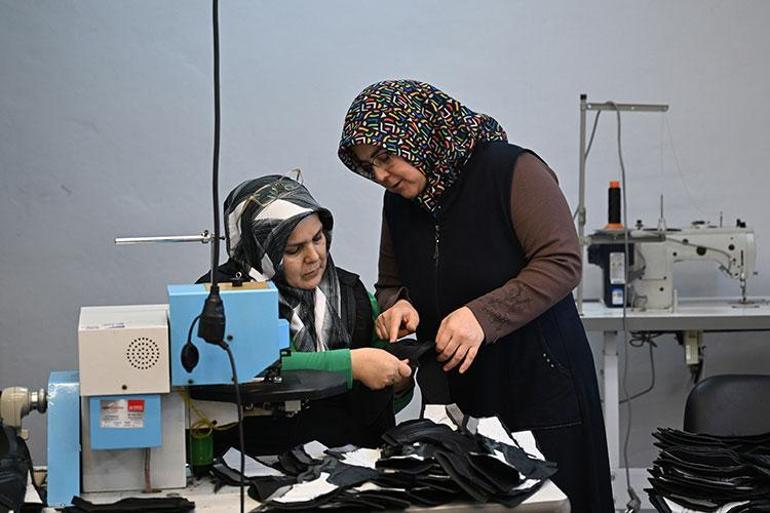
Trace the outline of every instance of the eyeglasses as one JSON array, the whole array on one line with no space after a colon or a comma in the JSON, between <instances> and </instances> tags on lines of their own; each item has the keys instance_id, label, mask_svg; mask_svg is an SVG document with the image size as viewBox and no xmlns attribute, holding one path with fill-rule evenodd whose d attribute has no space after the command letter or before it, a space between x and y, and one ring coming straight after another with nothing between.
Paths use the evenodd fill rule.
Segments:
<instances>
[{"instance_id":1,"label":"eyeglasses","mask_svg":"<svg viewBox=\"0 0 770 513\"><path fill-rule=\"evenodd\" d=\"M395 161L392 154L383 148L379 150L368 160L359 160L359 165L362 170L372 178L374 175L374 168L376 167L388 171Z\"/></svg>"},{"instance_id":2,"label":"eyeglasses","mask_svg":"<svg viewBox=\"0 0 770 513\"><path fill-rule=\"evenodd\" d=\"M278 199L287 195L301 186L303 182L301 169L294 169L275 181L260 188L250 195L249 201L254 202L261 207L265 207Z\"/></svg>"}]
</instances>

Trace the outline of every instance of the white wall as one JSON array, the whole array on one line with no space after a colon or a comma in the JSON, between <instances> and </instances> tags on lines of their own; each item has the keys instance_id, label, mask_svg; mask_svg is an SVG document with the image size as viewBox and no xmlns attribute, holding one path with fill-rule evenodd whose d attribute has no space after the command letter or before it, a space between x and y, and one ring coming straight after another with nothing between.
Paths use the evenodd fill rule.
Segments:
<instances>
[{"instance_id":1,"label":"white wall","mask_svg":"<svg viewBox=\"0 0 770 513\"><path fill-rule=\"evenodd\" d=\"M770 294L770 257L761 243L770 239L766 203L770 182L765 167L770 151L769 3L763 1L667 0L629 1L306 1L267 2L224 0L221 6L222 101L221 198L240 180L300 166L312 191L337 214L334 253L337 263L359 272L369 286L375 279L381 191L376 186L348 173L335 156L344 113L355 95L367 84L386 78L415 78L434 83L476 110L495 115L515 143L533 148L556 169L573 208L577 197L578 96L585 91L593 101L666 102L671 113L627 115L623 122L625 160L628 171L629 217L655 223L659 193L665 192L668 223L681 225L697 218L747 219L760 239L758 275L750 287L753 294ZM114 247L114 236L196 233L209 226L212 113L210 4L203 1L0 1L0 370L0 385L44 386L50 370L76 367L76 325L79 306L165 302L165 284L192 281L207 267L208 247L197 245ZM636 402L629 456L633 466L648 465L654 454L649 434L658 425L679 425L688 382L681 349L668 339L656 351L658 383L654 392ZM767 372L770 353L767 335L708 335L706 375L727 372ZM614 116L604 114L589 162L589 228L603 225L607 183L618 176ZM710 267L678 268L679 295L737 294L737 287ZM632 349L628 388L642 389L649 378L647 354ZM41 462L45 440L42 416L31 417L33 455ZM588 293L599 295L598 268L587 269Z\"/></svg>"}]
</instances>

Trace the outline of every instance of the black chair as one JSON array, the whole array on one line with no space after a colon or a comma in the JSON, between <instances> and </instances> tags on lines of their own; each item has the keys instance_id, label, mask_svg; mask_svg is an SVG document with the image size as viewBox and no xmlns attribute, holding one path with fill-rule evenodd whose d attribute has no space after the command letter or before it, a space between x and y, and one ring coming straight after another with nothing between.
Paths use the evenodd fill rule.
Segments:
<instances>
[{"instance_id":1,"label":"black chair","mask_svg":"<svg viewBox=\"0 0 770 513\"><path fill-rule=\"evenodd\" d=\"M707 378L697 384L691 391L686 402L684 420L684 430L690 432L726 436L754 435L770 432L770 375L719 375Z\"/></svg>"}]
</instances>

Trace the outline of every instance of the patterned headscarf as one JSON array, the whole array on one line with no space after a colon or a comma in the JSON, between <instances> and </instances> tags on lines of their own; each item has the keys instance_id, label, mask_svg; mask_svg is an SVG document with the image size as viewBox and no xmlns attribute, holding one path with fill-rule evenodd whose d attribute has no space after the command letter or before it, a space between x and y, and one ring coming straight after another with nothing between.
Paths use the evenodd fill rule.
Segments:
<instances>
[{"instance_id":1,"label":"patterned headscarf","mask_svg":"<svg viewBox=\"0 0 770 513\"><path fill-rule=\"evenodd\" d=\"M473 112L456 100L429 84L408 80L378 82L363 90L353 102L346 115L338 154L343 163L351 170L369 179L374 177L362 168L352 149L355 145L366 144L382 147L387 151L404 159L421 171L427 177L427 185L416 198L418 204L432 213L436 211L439 199L445 191L453 185L470 157L477 143L487 141L506 141L507 137L502 127L490 116Z\"/></svg>"},{"instance_id":2,"label":"patterned headscarf","mask_svg":"<svg viewBox=\"0 0 770 513\"><path fill-rule=\"evenodd\" d=\"M295 348L299 351L320 351L350 346L350 336L341 318L341 303L339 279L331 255L327 254L326 267L320 284L312 291L293 287L286 281L283 268L283 255L288 239L295 228L304 218L317 213L322 223L329 249L333 220L331 212L320 206L302 184L286 175L270 175L243 182L230 193L225 202L226 238L228 254L238 265L243 273L257 280L272 279L279 292L279 304L280 316L290 321L290 331Z\"/></svg>"}]
</instances>

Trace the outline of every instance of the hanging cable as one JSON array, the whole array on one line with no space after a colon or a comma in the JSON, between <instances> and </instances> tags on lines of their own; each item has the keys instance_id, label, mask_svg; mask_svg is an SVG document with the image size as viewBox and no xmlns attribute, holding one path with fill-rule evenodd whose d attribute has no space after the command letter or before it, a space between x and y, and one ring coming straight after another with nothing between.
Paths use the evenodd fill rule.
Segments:
<instances>
[{"instance_id":1,"label":"hanging cable","mask_svg":"<svg viewBox=\"0 0 770 513\"><path fill-rule=\"evenodd\" d=\"M198 321L198 336L207 342L218 346L227 352L232 372L232 380L235 388L238 417L238 426L240 450L241 454L240 463L240 512L245 513L245 485L244 481L245 463L243 426L242 417L242 404L234 357L230 348L225 340L225 312L223 303L219 292L218 279L220 228L219 203L218 187L219 167L221 113L220 82L220 58L218 0L212 0L213 67L214 109L214 135L212 169L212 188L213 218L214 222L211 261L211 284L209 294L204 303L203 309Z\"/></svg>"},{"instance_id":2,"label":"hanging cable","mask_svg":"<svg viewBox=\"0 0 770 513\"><path fill-rule=\"evenodd\" d=\"M617 120L617 141L618 155L621 172L621 186L622 196L624 251L624 276L622 310L622 325L624 336L624 347L628 346L627 312L629 269L629 252L630 244L629 239L626 190L627 185L625 168L622 149L622 129L620 112L615 103L610 101L606 103L614 107ZM630 436L630 430L632 422L632 414L631 401L627 401L627 407L628 415L623 447L623 456L627 490L630 499L626 506L626 512L638 512L641 507L641 501L631 484L628 460L628 447ZM628 361L628 352L626 351L622 381L624 396L629 397L627 387Z\"/></svg>"},{"instance_id":3,"label":"hanging cable","mask_svg":"<svg viewBox=\"0 0 770 513\"><path fill-rule=\"evenodd\" d=\"M240 455L240 512L244 513L245 495L245 486L244 482L245 464L243 420L242 403L239 384L234 357L232 351L226 341L222 341L221 347L226 351L229 359L232 373L235 390L238 416L238 428Z\"/></svg>"},{"instance_id":4,"label":"hanging cable","mask_svg":"<svg viewBox=\"0 0 770 513\"><path fill-rule=\"evenodd\" d=\"M584 160L587 160L589 154L593 143L598 124L599 117L602 111L597 111L594 120L589 140L584 156ZM577 207L573 214L573 222L577 218L578 212Z\"/></svg>"},{"instance_id":5,"label":"hanging cable","mask_svg":"<svg viewBox=\"0 0 770 513\"><path fill-rule=\"evenodd\" d=\"M633 332L629 342L630 347L640 348L647 344L649 352L651 379L650 385L641 391L620 400L619 403L622 404L636 399L645 395L654 389L656 382L656 376L654 359L653 354L653 349L657 347L654 339L664 334L661 332ZM628 351L625 356L628 358Z\"/></svg>"}]
</instances>

